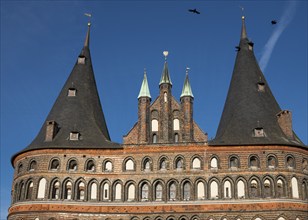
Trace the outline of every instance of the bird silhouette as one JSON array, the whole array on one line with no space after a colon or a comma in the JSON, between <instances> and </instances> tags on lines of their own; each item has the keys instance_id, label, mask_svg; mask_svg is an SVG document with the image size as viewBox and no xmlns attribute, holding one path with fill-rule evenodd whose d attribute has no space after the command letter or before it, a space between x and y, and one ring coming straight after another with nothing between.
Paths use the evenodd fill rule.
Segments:
<instances>
[{"instance_id":1,"label":"bird silhouette","mask_svg":"<svg viewBox=\"0 0 308 220\"><path fill-rule=\"evenodd\" d=\"M273 25L277 24L277 21L276 20L272 20L271 23Z\"/></svg>"},{"instance_id":2,"label":"bird silhouette","mask_svg":"<svg viewBox=\"0 0 308 220\"><path fill-rule=\"evenodd\" d=\"M200 12L196 9L189 9L188 11L196 14L200 14Z\"/></svg>"}]
</instances>

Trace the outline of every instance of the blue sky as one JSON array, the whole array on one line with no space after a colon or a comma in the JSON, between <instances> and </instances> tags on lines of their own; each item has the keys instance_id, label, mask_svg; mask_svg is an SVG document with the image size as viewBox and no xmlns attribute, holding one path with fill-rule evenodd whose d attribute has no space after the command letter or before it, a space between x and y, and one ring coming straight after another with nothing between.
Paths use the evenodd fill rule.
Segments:
<instances>
[{"instance_id":1,"label":"blue sky","mask_svg":"<svg viewBox=\"0 0 308 220\"><path fill-rule=\"evenodd\" d=\"M239 41L242 14L240 6L244 7L248 35L255 44L254 50L258 61L263 57L262 65L265 76L281 108L291 110L293 114L293 128L303 142L307 145L307 1L290 2L285 1L123 1L1 1L1 163L1 211L1 219L5 219L10 202L10 195L13 169L9 161L12 155L26 147L37 134L72 69L83 44L87 28L87 18L84 13L92 13L92 21L90 45L92 59L97 85L112 141L122 142L122 136L128 132L137 120L137 98L143 77L143 69L146 68L151 95L154 100L158 94L158 85L163 67L164 58L162 52L169 50L168 62L173 86L173 95L179 100L185 76L186 65L190 67L190 80L195 99L194 104L194 118L204 132L208 132L210 138L214 138L219 122L228 89L236 55L235 48ZM190 8L196 8L201 11L200 15L192 14L186 11ZM269 22L275 18L279 23L274 26Z\"/></svg>"}]
</instances>

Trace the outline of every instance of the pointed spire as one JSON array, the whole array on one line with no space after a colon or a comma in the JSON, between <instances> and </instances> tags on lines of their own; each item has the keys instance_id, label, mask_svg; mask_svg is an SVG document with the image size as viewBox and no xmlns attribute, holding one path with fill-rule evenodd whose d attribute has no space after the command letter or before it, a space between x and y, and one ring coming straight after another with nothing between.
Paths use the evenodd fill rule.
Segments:
<instances>
[{"instance_id":1,"label":"pointed spire","mask_svg":"<svg viewBox=\"0 0 308 220\"><path fill-rule=\"evenodd\" d=\"M277 120L277 115L281 110L267 83L263 74L258 64L252 49L252 42L248 42L244 18L242 16L242 26L240 44L241 49L237 54L228 93L224 108L217 131L215 139L210 143L213 145L261 145L274 144L303 145L302 141L289 138L284 134Z\"/></svg>"},{"instance_id":2,"label":"pointed spire","mask_svg":"<svg viewBox=\"0 0 308 220\"><path fill-rule=\"evenodd\" d=\"M165 57L165 61L163 70L161 78L159 85L164 84L162 83L166 83L172 85L171 79L169 73L168 69L168 65L167 61L168 51L164 51L163 53Z\"/></svg>"},{"instance_id":3,"label":"pointed spire","mask_svg":"<svg viewBox=\"0 0 308 220\"><path fill-rule=\"evenodd\" d=\"M245 22L245 16L242 16L242 26L241 35L241 39L246 39L247 37L246 29Z\"/></svg>"},{"instance_id":4,"label":"pointed spire","mask_svg":"<svg viewBox=\"0 0 308 220\"><path fill-rule=\"evenodd\" d=\"M181 96L179 97L181 98L185 96L189 96L193 98L194 97L192 91L188 76L188 70L191 68L187 67L186 70L186 76L183 87Z\"/></svg>"},{"instance_id":5,"label":"pointed spire","mask_svg":"<svg viewBox=\"0 0 308 220\"><path fill-rule=\"evenodd\" d=\"M88 22L88 28L85 40L84 45L84 47L89 47L89 42L90 44L89 40L90 42L90 28L91 24L92 23Z\"/></svg>"},{"instance_id":6,"label":"pointed spire","mask_svg":"<svg viewBox=\"0 0 308 220\"><path fill-rule=\"evenodd\" d=\"M140 90L138 97L138 99L141 97L146 97L151 98L151 97L148 84L146 72L146 69L144 69L144 76L142 84Z\"/></svg>"}]
</instances>

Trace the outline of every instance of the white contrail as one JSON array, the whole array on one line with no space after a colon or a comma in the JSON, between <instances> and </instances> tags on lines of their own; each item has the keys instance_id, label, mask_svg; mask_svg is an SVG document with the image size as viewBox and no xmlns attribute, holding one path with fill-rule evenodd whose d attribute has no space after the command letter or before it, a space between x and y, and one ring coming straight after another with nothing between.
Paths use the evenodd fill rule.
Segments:
<instances>
[{"instance_id":1,"label":"white contrail","mask_svg":"<svg viewBox=\"0 0 308 220\"><path fill-rule=\"evenodd\" d=\"M290 1L283 14L281 18L279 19L277 24L273 32L263 49L262 56L261 56L259 64L262 71L264 71L267 66L269 60L276 43L284 30L291 21L295 13L296 9L296 1Z\"/></svg>"}]
</instances>

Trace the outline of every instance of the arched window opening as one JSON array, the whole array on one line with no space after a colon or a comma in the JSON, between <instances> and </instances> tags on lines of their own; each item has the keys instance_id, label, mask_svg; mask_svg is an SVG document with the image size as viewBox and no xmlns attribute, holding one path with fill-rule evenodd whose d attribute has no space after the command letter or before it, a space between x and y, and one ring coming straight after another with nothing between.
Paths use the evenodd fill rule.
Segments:
<instances>
[{"instance_id":1,"label":"arched window opening","mask_svg":"<svg viewBox=\"0 0 308 220\"><path fill-rule=\"evenodd\" d=\"M66 199L71 200L72 198L72 182L68 181L65 185L64 195L64 199Z\"/></svg>"},{"instance_id":2,"label":"arched window opening","mask_svg":"<svg viewBox=\"0 0 308 220\"><path fill-rule=\"evenodd\" d=\"M158 201L162 201L163 192L163 188L161 183L158 183L155 188L155 200Z\"/></svg>"},{"instance_id":3,"label":"arched window opening","mask_svg":"<svg viewBox=\"0 0 308 220\"><path fill-rule=\"evenodd\" d=\"M37 166L37 162L34 160L32 161L31 162L29 167L29 171L32 171L36 170Z\"/></svg>"},{"instance_id":4,"label":"arched window opening","mask_svg":"<svg viewBox=\"0 0 308 220\"><path fill-rule=\"evenodd\" d=\"M122 187L120 183L117 183L115 186L115 199L116 201L120 201L122 198Z\"/></svg>"},{"instance_id":5,"label":"arched window opening","mask_svg":"<svg viewBox=\"0 0 308 220\"><path fill-rule=\"evenodd\" d=\"M245 197L245 185L243 181L241 180L239 180L237 184L237 197L240 199L244 199Z\"/></svg>"},{"instance_id":6,"label":"arched window opening","mask_svg":"<svg viewBox=\"0 0 308 220\"><path fill-rule=\"evenodd\" d=\"M93 182L91 185L90 190L90 200L97 200L97 183Z\"/></svg>"},{"instance_id":7,"label":"arched window opening","mask_svg":"<svg viewBox=\"0 0 308 220\"><path fill-rule=\"evenodd\" d=\"M217 169L218 167L218 162L216 157L213 157L211 160L210 164L210 168L213 169Z\"/></svg>"},{"instance_id":8,"label":"arched window opening","mask_svg":"<svg viewBox=\"0 0 308 220\"><path fill-rule=\"evenodd\" d=\"M250 168L255 169L259 168L259 161L257 157L255 156L251 156L249 162L249 164Z\"/></svg>"},{"instance_id":9,"label":"arched window opening","mask_svg":"<svg viewBox=\"0 0 308 220\"><path fill-rule=\"evenodd\" d=\"M180 134L176 133L174 135L174 142L177 143L179 142L179 135Z\"/></svg>"},{"instance_id":10,"label":"arched window opening","mask_svg":"<svg viewBox=\"0 0 308 220\"><path fill-rule=\"evenodd\" d=\"M186 201L191 199L191 184L188 182L186 182L183 187L183 199L186 200Z\"/></svg>"},{"instance_id":11,"label":"arched window opening","mask_svg":"<svg viewBox=\"0 0 308 220\"><path fill-rule=\"evenodd\" d=\"M166 158L162 158L160 162L160 170L166 170L167 168L167 162Z\"/></svg>"},{"instance_id":12,"label":"arched window opening","mask_svg":"<svg viewBox=\"0 0 308 220\"><path fill-rule=\"evenodd\" d=\"M51 163L50 168L52 170L58 170L60 168L60 164L58 159L53 159Z\"/></svg>"},{"instance_id":13,"label":"arched window opening","mask_svg":"<svg viewBox=\"0 0 308 220\"><path fill-rule=\"evenodd\" d=\"M18 201L22 201L24 198L24 194L23 196L24 190L24 184L22 181L19 186L18 195Z\"/></svg>"},{"instance_id":14,"label":"arched window opening","mask_svg":"<svg viewBox=\"0 0 308 220\"><path fill-rule=\"evenodd\" d=\"M149 187L147 183L145 183L142 185L141 192L141 200L144 201L148 201L149 199Z\"/></svg>"},{"instance_id":15,"label":"arched window opening","mask_svg":"<svg viewBox=\"0 0 308 220\"><path fill-rule=\"evenodd\" d=\"M95 170L95 164L93 160L89 160L86 165L86 171L94 172Z\"/></svg>"},{"instance_id":16,"label":"arched window opening","mask_svg":"<svg viewBox=\"0 0 308 220\"><path fill-rule=\"evenodd\" d=\"M157 135L155 134L153 134L152 139L152 143L157 143Z\"/></svg>"},{"instance_id":17,"label":"arched window opening","mask_svg":"<svg viewBox=\"0 0 308 220\"><path fill-rule=\"evenodd\" d=\"M201 160L200 159L196 157L196 158L193 159L192 164L192 168L195 169L201 169Z\"/></svg>"},{"instance_id":18,"label":"arched window opening","mask_svg":"<svg viewBox=\"0 0 308 220\"><path fill-rule=\"evenodd\" d=\"M265 198L270 197L272 197L272 191L271 182L267 179L266 179L263 184L264 186L264 196Z\"/></svg>"},{"instance_id":19,"label":"arched window opening","mask_svg":"<svg viewBox=\"0 0 308 220\"><path fill-rule=\"evenodd\" d=\"M288 156L286 160L286 162L287 168L292 169L296 168L295 167L295 161L293 157L292 156Z\"/></svg>"},{"instance_id":20,"label":"arched window opening","mask_svg":"<svg viewBox=\"0 0 308 220\"><path fill-rule=\"evenodd\" d=\"M164 92L164 101L166 104L167 100L167 92Z\"/></svg>"},{"instance_id":21,"label":"arched window opening","mask_svg":"<svg viewBox=\"0 0 308 220\"><path fill-rule=\"evenodd\" d=\"M231 187L231 185L230 180L229 182L228 180L224 182L224 198L232 198Z\"/></svg>"},{"instance_id":22,"label":"arched window opening","mask_svg":"<svg viewBox=\"0 0 308 220\"><path fill-rule=\"evenodd\" d=\"M239 168L239 161L237 157L234 156L230 158L230 167L231 169L235 169Z\"/></svg>"},{"instance_id":23,"label":"arched window opening","mask_svg":"<svg viewBox=\"0 0 308 220\"><path fill-rule=\"evenodd\" d=\"M276 159L274 156L269 156L267 162L269 170L270 169L274 169L276 166L276 162L277 164Z\"/></svg>"},{"instance_id":24,"label":"arched window opening","mask_svg":"<svg viewBox=\"0 0 308 220\"><path fill-rule=\"evenodd\" d=\"M156 119L152 119L151 126L152 133L153 132L157 132L158 130L158 120Z\"/></svg>"},{"instance_id":25,"label":"arched window opening","mask_svg":"<svg viewBox=\"0 0 308 220\"><path fill-rule=\"evenodd\" d=\"M210 198L213 199L217 199L219 198L218 189L218 183L216 181L212 181L210 185Z\"/></svg>"},{"instance_id":26,"label":"arched window opening","mask_svg":"<svg viewBox=\"0 0 308 220\"><path fill-rule=\"evenodd\" d=\"M33 187L33 182L32 181L28 183L27 191L26 194L26 198L27 200L32 199Z\"/></svg>"},{"instance_id":27,"label":"arched window opening","mask_svg":"<svg viewBox=\"0 0 308 220\"><path fill-rule=\"evenodd\" d=\"M176 184L175 183L171 183L169 187L169 200L174 201L176 200L177 193L176 190Z\"/></svg>"},{"instance_id":28,"label":"arched window opening","mask_svg":"<svg viewBox=\"0 0 308 220\"><path fill-rule=\"evenodd\" d=\"M18 173L22 173L21 172L23 168L23 164L21 162L18 166Z\"/></svg>"},{"instance_id":29,"label":"arched window opening","mask_svg":"<svg viewBox=\"0 0 308 220\"><path fill-rule=\"evenodd\" d=\"M128 190L127 195L128 193L127 197L127 201L134 201L135 199L135 186L132 184L131 184L128 186Z\"/></svg>"},{"instance_id":30,"label":"arched window opening","mask_svg":"<svg viewBox=\"0 0 308 220\"><path fill-rule=\"evenodd\" d=\"M179 118L178 120L177 118L173 120L173 130L176 131L180 130L180 123Z\"/></svg>"},{"instance_id":31,"label":"arched window opening","mask_svg":"<svg viewBox=\"0 0 308 220\"><path fill-rule=\"evenodd\" d=\"M151 169L151 160L148 158L146 158L143 163L143 170L146 171L150 171Z\"/></svg>"},{"instance_id":32,"label":"arched window opening","mask_svg":"<svg viewBox=\"0 0 308 220\"><path fill-rule=\"evenodd\" d=\"M68 170L71 171L76 171L78 167L77 166L77 161L75 160L71 160L69 161Z\"/></svg>"},{"instance_id":33,"label":"arched window opening","mask_svg":"<svg viewBox=\"0 0 308 220\"><path fill-rule=\"evenodd\" d=\"M85 184L83 182L79 182L78 186L77 187L77 200L84 200L85 198Z\"/></svg>"},{"instance_id":34,"label":"arched window opening","mask_svg":"<svg viewBox=\"0 0 308 220\"><path fill-rule=\"evenodd\" d=\"M252 180L250 183L250 197L253 198L258 198L260 196L259 193L259 185L257 181L256 180Z\"/></svg>"},{"instance_id":35,"label":"arched window opening","mask_svg":"<svg viewBox=\"0 0 308 220\"><path fill-rule=\"evenodd\" d=\"M125 170L128 171L134 170L134 163L132 159L128 159L125 163Z\"/></svg>"},{"instance_id":36,"label":"arched window opening","mask_svg":"<svg viewBox=\"0 0 308 220\"><path fill-rule=\"evenodd\" d=\"M184 167L184 163L182 158L178 158L176 161L176 169L178 170L182 170Z\"/></svg>"},{"instance_id":37,"label":"arched window opening","mask_svg":"<svg viewBox=\"0 0 308 220\"><path fill-rule=\"evenodd\" d=\"M60 183L61 182L57 181L53 183L52 188L52 194L51 199L59 199L60 197Z\"/></svg>"},{"instance_id":38,"label":"arched window opening","mask_svg":"<svg viewBox=\"0 0 308 220\"><path fill-rule=\"evenodd\" d=\"M204 183L200 181L199 183L198 181L197 188L197 199L200 200L204 200L205 198L205 187Z\"/></svg>"},{"instance_id":39,"label":"arched window opening","mask_svg":"<svg viewBox=\"0 0 308 220\"><path fill-rule=\"evenodd\" d=\"M113 168L112 163L109 161L107 161L104 166L104 171L109 172L111 172Z\"/></svg>"},{"instance_id":40,"label":"arched window opening","mask_svg":"<svg viewBox=\"0 0 308 220\"><path fill-rule=\"evenodd\" d=\"M109 200L109 184L108 183L104 183L103 188L103 200L106 200L104 201Z\"/></svg>"},{"instance_id":41,"label":"arched window opening","mask_svg":"<svg viewBox=\"0 0 308 220\"><path fill-rule=\"evenodd\" d=\"M299 198L298 182L296 177L293 177L291 180L292 196L292 198Z\"/></svg>"},{"instance_id":42,"label":"arched window opening","mask_svg":"<svg viewBox=\"0 0 308 220\"><path fill-rule=\"evenodd\" d=\"M43 179L40 179L38 186L38 191L37 198L40 199L44 199L45 197L46 186L47 182L45 178L41 178Z\"/></svg>"}]
</instances>

